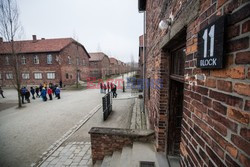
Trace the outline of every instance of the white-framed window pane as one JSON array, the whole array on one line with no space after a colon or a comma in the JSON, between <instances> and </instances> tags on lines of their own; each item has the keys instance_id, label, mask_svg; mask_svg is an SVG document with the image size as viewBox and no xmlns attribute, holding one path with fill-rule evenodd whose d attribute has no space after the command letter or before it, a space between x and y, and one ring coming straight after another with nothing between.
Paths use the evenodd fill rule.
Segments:
<instances>
[{"instance_id":1,"label":"white-framed window pane","mask_svg":"<svg viewBox=\"0 0 250 167\"><path fill-rule=\"evenodd\" d=\"M55 73L54 72L51 72L47 73L47 79L55 79Z\"/></svg>"},{"instance_id":2,"label":"white-framed window pane","mask_svg":"<svg viewBox=\"0 0 250 167\"><path fill-rule=\"evenodd\" d=\"M29 73L22 73L22 79L29 79L30 77Z\"/></svg>"},{"instance_id":3,"label":"white-framed window pane","mask_svg":"<svg viewBox=\"0 0 250 167\"><path fill-rule=\"evenodd\" d=\"M42 73L34 73L34 78L37 79L42 79Z\"/></svg>"},{"instance_id":4,"label":"white-framed window pane","mask_svg":"<svg viewBox=\"0 0 250 167\"><path fill-rule=\"evenodd\" d=\"M13 74L11 73L6 73L6 79L13 79Z\"/></svg>"},{"instance_id":5,"label":"white-framed window pane","mask_svg":"<svg viewBox=\"0 0 250 167\"><path fill-rule=\"evenodd\" d=\"M39 64L39 57L36 55L34 58L34 64Z\"/></svg>"},{"instance_id":6,"label":"white-framed window pane","mask_svg":"<svg viewBox=\"0 0 250 167\"><path fill-rule=\"evenodd\" d=\"M26 64L26 57L24 56L22 56L21 60L21 64Z\"/></svg>"},{"instance_id":7,"label":"white-framed window pane","mask_svg":"<svg viewBox=\"0 0 250 167\"><path fill-rule=\"evenodd\" d=\"M48 55L47 56L47 64L52 64L52 55L50 54Z\"/></svg>"}]
</instances>

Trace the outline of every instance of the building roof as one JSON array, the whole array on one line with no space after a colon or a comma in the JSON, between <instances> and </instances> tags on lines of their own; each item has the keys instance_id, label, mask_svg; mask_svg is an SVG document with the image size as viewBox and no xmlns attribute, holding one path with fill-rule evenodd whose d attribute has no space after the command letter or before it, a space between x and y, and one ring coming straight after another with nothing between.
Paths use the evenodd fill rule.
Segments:
<instances>
[{"instance_id":1,"label":"building roof","mask_svg":"<svg viewBox=\"0 0 250 167\"><path fill-rule=\"evenodd\" d=\"M102 61L105 56L109 57L102 52L96 52L94 53L89 53L90 57L89 61Z\"/></svg>"},{"instance_id":2,"label":"building roof","mask_svg":"<svg viewBox=\"0 0 250 167\"><path fill-rule=\"evenodd\" d=\"M69 45L74 42L77 44L78 44L84 49L88 56L89 56L88 52L86 50L83 45L71 38L59 38L55 39L47 39L35 40L31 40L15 41L14 44L18 53L38 53L55 52L59 52L65 48ZM11 46L10 42L0 42L0 54L7 54L11 53Z\"/></svg>"},{"instance_id":3,"label":"building roof","mask_svg":"<svg viewBox=\"0 0 250 167\"><path fill-rule=\"evenodd\" d=\"M117 59L113 58L110 58L110 63L113 64L118 64L118 63Z\"/></svg>"}]
</instances>

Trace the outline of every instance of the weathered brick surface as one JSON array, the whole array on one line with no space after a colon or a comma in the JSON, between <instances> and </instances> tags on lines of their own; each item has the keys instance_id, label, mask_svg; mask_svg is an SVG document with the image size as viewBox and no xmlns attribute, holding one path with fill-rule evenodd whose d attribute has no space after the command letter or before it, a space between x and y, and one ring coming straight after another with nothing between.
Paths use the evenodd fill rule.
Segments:
<instances>
[{"instance_id":1,"label":"weathered brick surface","mask_svg":"<svg viewBox=\"0 0 250 167\"><path fill-rule=\"evenodd\" d=\"M166 120L168 119L169 106L171 106L169 99L169 75L170 55L169 50L178 46L169 46L168 43L161 49L163 41L168 37L168 30L159 30L158 25L161 20L169 17L171 13L174 18L170 36L176 31L177 23L186 27L186 55L184 63L184 76L185 80L184 89L183 114L181 144L180 143L181 161L181 166L249 166L249 146L249 129L250 94L249 89L250 69L249 64L250 58L249 53L250 39L248 34L249 30L250 3L248 1L230 0L203 0L198 4L199 8L198 14L192 18L190 22L186 23L187 18L183 19L182 13L185 12L186 5L193 2L192 0L162 1L147 1L147 62L147 78L161 78L163 81L163 90L150 90L150 99L146 96L146 107L149 112L150 120L152 127L156 133L156 145L160 151L166 151L166 143L168 143L168 121L163 124L159 124L159 120L161 112L165 112ZM225 46L224 65L222 69L203 70L196 67L197 57L197 32L219 17L227 14L225 29ZM159 129L164 129L165 133L160 135ZM177 34L174 38L182 40ZM177 21L182 20L182 25ZM190 14L195 11L191 10ZM159 109L164 107L164 110Z\"/></svg>"}]
</instances>

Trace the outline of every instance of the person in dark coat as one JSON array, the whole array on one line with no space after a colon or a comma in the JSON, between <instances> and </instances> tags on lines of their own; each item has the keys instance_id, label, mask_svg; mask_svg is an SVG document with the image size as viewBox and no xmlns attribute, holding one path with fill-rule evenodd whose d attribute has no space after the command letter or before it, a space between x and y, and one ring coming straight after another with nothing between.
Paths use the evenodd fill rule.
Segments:
<instances>
[{"instance_id":1,"label":"person in dark coat","mask_svg":"<svg viewBox=\"0 0 250 167\"><path fill-rule=\"evenodd\" d=\"M61 89L62 87L62 81L61 79L59 83L60 87Z\"/></svg>"},{"instance_id":2,"label":"person in dark coat","mask_svg":"<svg viewBox=\"0 0 250 167\"><path fill-rule=\"evenodd\" d=\"M3 94L3 91L0 85L0 93L3 98L5 98Z\"/></svg>"},{"instance_id":3,"label":"person in dark coat","mask_svg":"<svg viewBox=\"0 0 250 167\"><path fill-rule=\"evenodd\" d=\"M110 84L111 83L107 82L107 86L108 92L109 93L110 88Z\"/></svg>"},{"instance_id":4,"label":"person in dark coat","mask_svg":"<svg viewBox=\"0 0 250 167\"><path fill-rule=\"evenodd\" d=\"M50 88L48 88L48 91L49 99L52 100L52 89Z\"/></svg>"},{"instance_id":5,"label":"person in dark coat","mask_svg":"<svg viewBox=\"0 0 250 167\"><path fill-rule=\"evenodd\" d=\"M44 88L42 88L41 94L43 101L47 101L47 90Z\"/></svg>"},{"instance_id":6,"label":"person in dark coat","mask_svg":"<svg viewBox=\"0 0 250 167\"><path fill-rule=\"evenodd\" d=\"M40 92L40 96L43 88L42 84L40 84L39 88Z\"/></svg>"},{"instance_id":7,"label":"person in dark coat","mask_svg":"<svg viewBox=\"0 0 250 167\"><path fill-rule=\"evenodd\" d=\"M100 93L103 93L103 83L101 81L100 86Z\"/></svg>"},{"instance_id":8,"label":"person in dark coat","mask_svg":"<svg viewBox=\"0 0 250 167\"><path fill-rule=\"evenodd\" d=\"M117 96L117 92L116 94L117 88L115 84L114 84L112 89L113 97L114 98L118 97Z\"/></svg>"},{"instance_id":9,"label":"person in dark coat","mask_svg":"<svg viewBox=\"0 0 250 167\"><path fill-rule=\"evenodd\" d=\"M22 100L22 104L25 104L24 100L25 98L26 91L26 87L22 87L20 91L21 98Z\"/></svg>"},{"instance_id":10,"label":"person in dark coat","mask_svg":"<svg viewBox=\"0 0 250 167\"><path fill-rule=\"evenodd\" d=\"M59 100L60 98L60 88L57 87L55 91L56 96Z\"/></svg>"},{"instance_id":11,"label":"person in dark coat","mask_svg":"<svg viewBox=\"0 0 250 167\"><path fill-rule=\"evenodd\" d=\"M36 95L36 97L40 97L39 92L40 90L38 86L37 85L35 89Z\"/></svg>"},{"instance_id":12,"label":"person in dark coat","mask_svg":"<svg viewBox=\"0 0 250 167\"><path fill-rule=\"evenodd\" d=\"M30 92L27 88L25 94L25 99L29 104L30 102Z\"/></svg>"},{"instance_id":13,"label":"person in dark coat","mask_svg":"<svg viewBox=\"0 0 250 167\"><path fill-rule=\"evenodd\" d=\"M103 86L104 92L102 92L106 94L106 91L107 87L105 83Z\"/></svg>"},{"instance_id":14,"label":"person in dark coat","mask_svg":"<svg viewBox=\"0 0 250 167\"><path fill-rule=\"evenodd\" d=\"M32 87L30 88L30 92L32 95L32 99L35 99L35 95L34 97L35 93L35 89Z\"/></svg>"}]
</instances>

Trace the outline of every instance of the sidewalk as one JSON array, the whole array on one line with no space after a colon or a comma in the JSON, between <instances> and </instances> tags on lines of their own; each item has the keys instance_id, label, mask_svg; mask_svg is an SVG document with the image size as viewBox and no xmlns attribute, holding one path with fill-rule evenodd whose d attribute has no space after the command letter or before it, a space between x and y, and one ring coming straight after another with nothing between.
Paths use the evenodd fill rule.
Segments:
<instances>
[{"instance_id":1,"label":"sidewalk","mask_svg":"<svg viewBox=\"0 0 250 167\"><path fill-rule=\"evenodd\" d=\"M103 118L102 106L95 111L93 111L94 114L88 118L88 121L84 122L78 129L78 130L71 134L68 132L63 136L67 136L59 147L53 147L57 149L49 149L49 153L43 155L39 161L43 163L32 164L31 166L53 167L60 166L71 167L69 166L75 167L80 166L84 167L88 166L92 166L91 154L90 143L90 136L88 133L91 127L105 127L126 128L130 128L131 116L135 99L130 95L132 94L128 91L123 94L122 90L117 90L118 98L113 100L113 110L111 114L104 123Z\"/></svg>"}]
</instances>

